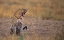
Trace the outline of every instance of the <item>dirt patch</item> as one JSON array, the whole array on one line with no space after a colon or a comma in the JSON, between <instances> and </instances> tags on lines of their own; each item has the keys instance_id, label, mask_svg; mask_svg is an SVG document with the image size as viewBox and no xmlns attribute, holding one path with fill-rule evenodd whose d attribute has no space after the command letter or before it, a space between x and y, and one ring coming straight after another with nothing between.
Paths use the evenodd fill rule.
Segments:
<instances>
[{"instance_id":1,"label":"dirt patch","mask_svg":"<svg viewBox=\"0 0 64 40\"><path fill-rule=\"evenodd\" d=\"M47 37L60 31L64 26L62 25L64 25L64 21L58 21L46 20L42 20L31 18L26 18L22 20L22 22L23 26L21 27L23 27L27 25L28 26L28 30L23 30L22 29L21 34L25 35L26 38L27 34L29 38L34 36L35 34L39 36L36 37L40 37L38 38L43 37L47 38ZM6 34L8 37L9 33L10 29L9 31L11 24L12 26L12 21L11 20L13 19L2 18L4 19L0 19L0 37L3 36L1 37L6 37Z\"/></svg>"}]
</instances>

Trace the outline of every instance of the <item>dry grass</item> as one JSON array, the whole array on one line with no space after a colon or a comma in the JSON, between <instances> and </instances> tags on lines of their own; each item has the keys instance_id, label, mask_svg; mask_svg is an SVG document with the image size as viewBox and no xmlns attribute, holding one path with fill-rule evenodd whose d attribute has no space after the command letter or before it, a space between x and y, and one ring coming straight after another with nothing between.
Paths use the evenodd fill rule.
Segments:
<instances>
[{"instance_id":1,"label":"dry grass","mask_svg":"<svg viewBox=\"0 0 64 40\"><path fill-rule=\"evenodd\" d=\"M47 19L58 20L64 20L64 0L0 0L0 18L12 18L14 14L16 11L16 10L24 8L28 10L27 14L26 12L26 17L31 17L40 19L44 19L49 20ZM32 34L34 35L30 37L29 35L25 35L24 38L24 40L45 40L45 38L41 37L41 38L35 33ZM7 38L0 37L0 40L19 40L19 37L15 36L9 36L11 35L7 36L5 37ZM50 39L55 40L53 38ZM48 37L47 40L49 39Z\"/></svg>"},{"instance_id":2,"label":"dry grass","mask_svg":"<svg viewBox=\"0 0 64 40\"><path fill-rule=\"evenodd\" d=\"M4 38L0 37L0 40L19 40L19 37L15 36L6 36L5 38L3 37Z\"/></svg>"},{"instance_id":3,"label":"dry grass","mask_svg":"<svg viewBox=\"0 0 64 40\"><path fill-rule=\"evenodd\" d=\"M4 0L6 1L3 0L1 1L0 2L0 17L2 17L11 18L16 11L16 10L24 8L28 10L28 12L26 14L27 17L32 17L42 19L49 19L60 20L64 20L63 16L64 18L64 5L62 4L64 4L63 0L59 1L61 0L42 0L44 1L40 0Z\"/></svg>"},{"instance_id":4,"label":"dry grass","mask_svg":"<svg viewBox=\"0 0 64 40\"><path fill-rule=\"evenodd\" d=\"M0 39L1 40L44 40L44 37L40 37L42 38L38 37L38 35L36 33L31 36L27 35L21 36L23 35L19 36L12 36L10 35L2 38L1 36ZM22 37L23 37L23 38L22 39Z\"/></svg>"},{"instance_id":5,"label":"dry grass","mask_svg":"<svg viewBox=\"0 0 64 40\"><path fill-rule=\"evenodd\" d=\"M34 19L34 18L25 18L25 20L22 23L25 23L25 25L27 25L28 26L28 30L22 30L21 34L22 33L23 36L23 40L51 40L52 39L53 40L54 39L54 37L51 38L50 37L53 36L53 35L55 32L59 32L60 29L62 29L62 27L64 27L64 21L38 20L38 19ZM17 36L11 36L9 35L10 29L9 28L11 26L11 21L12 19L9 19L8 18L7 19L5 18L5 19L4 18L3 19L0 19L0 40L19 40L20 39L20 37ZM22 36L21 36L21 39L22 39ZM28 21L30 19L30 21ZM52 35L50 36L50 35ZM4 21L5 20L5 21ZM24 27L24 26L23 26Z\"/></svg>"},{"instance_id":6,"label":"dry grass","mask_svg":"<svg viewBox=\"0 0 64 40\"><path fill-rule=\"evenodd\" d=\"M56 34L54 38L56 39L54 40L64 40L64 29L62 30L61 31L61 32Z\"/></svg>"}]
</instances>

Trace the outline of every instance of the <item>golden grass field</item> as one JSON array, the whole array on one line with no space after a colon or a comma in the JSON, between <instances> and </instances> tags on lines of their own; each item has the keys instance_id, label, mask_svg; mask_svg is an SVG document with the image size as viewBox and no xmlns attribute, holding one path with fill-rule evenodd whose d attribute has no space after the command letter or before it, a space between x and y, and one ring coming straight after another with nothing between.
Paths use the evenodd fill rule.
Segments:
<instances>
[{"instance_id":1,"label":"golden grass field","mask_svg":"<svg viewBox=\"0 0 64 40\"><path fill-rule=\"evenodd\" d=\"M0 17L4 17L9 18L13 17L13 15L16 11L16 10L24 8L28 10L26 14L27 17L32 17L40 19L49 19L60 20L64 20L63 16L64 18L64 1L63 3L64 0L0 0Z\"/></svg>"},{"instance_id":2,"label":"golden grass field","mask_svg":"<svg viewBox=\"0 0 64 40\"><path fill-rule=\"evenodd\" d=\"M64 29L63 31L64 25L64 0L0 0L0 40L20 40L20 37L15 35L16 36L11 36L9 33L9 28L11 25L12 24L13 24L11 20L13 19L11 18L15 16L13 16L15 12L19 9L23 9L23 8L27 9L27 12L22 22L24 26L27 25L28 26L28 30L26 30L22 31L23 36L22 40L64 40Z\"/></svg>"}]
</instances>

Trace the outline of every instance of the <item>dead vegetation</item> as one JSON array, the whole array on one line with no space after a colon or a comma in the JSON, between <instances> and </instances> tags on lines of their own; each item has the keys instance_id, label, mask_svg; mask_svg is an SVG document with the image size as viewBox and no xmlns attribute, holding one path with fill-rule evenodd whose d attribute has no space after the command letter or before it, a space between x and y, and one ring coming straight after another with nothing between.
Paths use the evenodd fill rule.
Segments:
<instances>
[{"instance_id":1,"label":"dead vegetation","mask_svg":"<svg viewBox=\"0 0 64 40\"><path fill-rule=\"evenodd\" d=\"M64 21L60 21L63 20L64 20L64 0L0 0L0 40L22 40L20 39L25 40L52 40L50 39L55 40L64 40L63 36L64 37L64 35L62 34L64 34L63 30L62 32L60 31L63 27L64 29ZM14 14L18 9L21 9L24 8L28 10L25 16L25 17L22 22L24 27L26 24L28 26L28 30L26 31L27 30L22 31L22 35L20 37L18 36L11 36L9 33L9 28L12 24L11 18L12 18ZM55 20L57 21L52 21ZM41 19L43 20L40 20Z\"/></svg>"},{"instance_id":2,"label":"dead vegetation","mask_svg":"<svg viewBox=\"0 0 64 40\"><path fill-rule=\"evenodd\" d=\"M34 19L34 18L26 18L22 20L22 23L23 23L22 29L26 25L28 26L28 29L27 30L23 30L21 31L21 35L20 36L16 36L16 35L15 36L12 36L9 33L10 30L9 29L12 24L11 24L12 21L11 21L11 19L8 18L6 19L6 18L2 18L2 19L0 19L0 40L20 40L21 38L22 40L51 40L52 39L52 40L55 40L55 36L52 35L56 35L56 33L60 32L60 33L63 33L61 32L61 29L63 29L64 26L63 26L64 25L64 21L39 20L39 19ZM59 37L58 35L57 37ZM60 34L63 35L63 34ZM29 19L30 19L30 20ZM5 20L5 21L4 21ZM28 20L29 20L29 21ZM63 37L63 36L62 36Z\"/></svg>"},{"instance_id":3,"label":"dead vegetation","mask_svg":"<svg viewBox=\"0 0 64 40\"><path fill-rule=\"evenodd\" d=\"M6 1L3 0L1 1L0 2L0 18L3 17L7 18L11 18L16 11L16 10L24 8L28 10L27 14L25 15L28 17L32 17L40 19L44 19L49 20L49 19L56 20L64 20L63 15L64 17L64 4L63 0L4 0Z\"/></svg>"}]
</instances>

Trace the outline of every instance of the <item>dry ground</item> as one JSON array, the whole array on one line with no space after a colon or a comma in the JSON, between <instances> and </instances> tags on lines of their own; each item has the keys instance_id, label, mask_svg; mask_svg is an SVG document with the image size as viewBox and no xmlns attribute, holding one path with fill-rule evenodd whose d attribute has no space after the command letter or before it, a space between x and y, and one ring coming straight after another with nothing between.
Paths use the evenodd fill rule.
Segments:
<instances>
[{"instance_id":1,"label":"dry ground","mask_svg":"<svg viewBox=\"0 0 64 40\"><path fill-rule=\"evenodd\" d=\"M23 39L26 40L54 40L54 38L52 36L59 32L60 32L60 30L64 28L64 21L60 21L61 20L64 20L64 0L0 0L0 40L19 40L19 37L15 36L10 36L9 32L10 30L9 29L10 27L13 23L11 17L12 19L13 15L16 11L16 10L24 8L28 10L25 16L29 18L25 18L22 20L23 26L23 28L26 24L28 26L28 30L22 30L21 34L23 35ZM59 20L59 21L53 21L55 20ZM44 20L39 20L42 19ZM32 18L33 17L35 18Z\"/></svg>"},{"instance_id":2,"label":"dry ground","mask_svg":"<svg viewBox=\"0 0 64 40\"><path fill-rule=\"evenodd\" d=\"M28 18L26 17L22 20L23 26L23 27L27 25L28 26L28 30L22 30L21 33L23 35L23 39L26 40L52 40L50 39L54 40L54 38L52 38L52 36L59 32L60 32L60 30L64 28L64 21L60 21L48 20L41 20L32 18ZM10 30L9 29L12 24L12 20L8 18L0 18L0 40L19 40L19 36L11 36L9 33Z\"/></svg>"}]
</instances>

